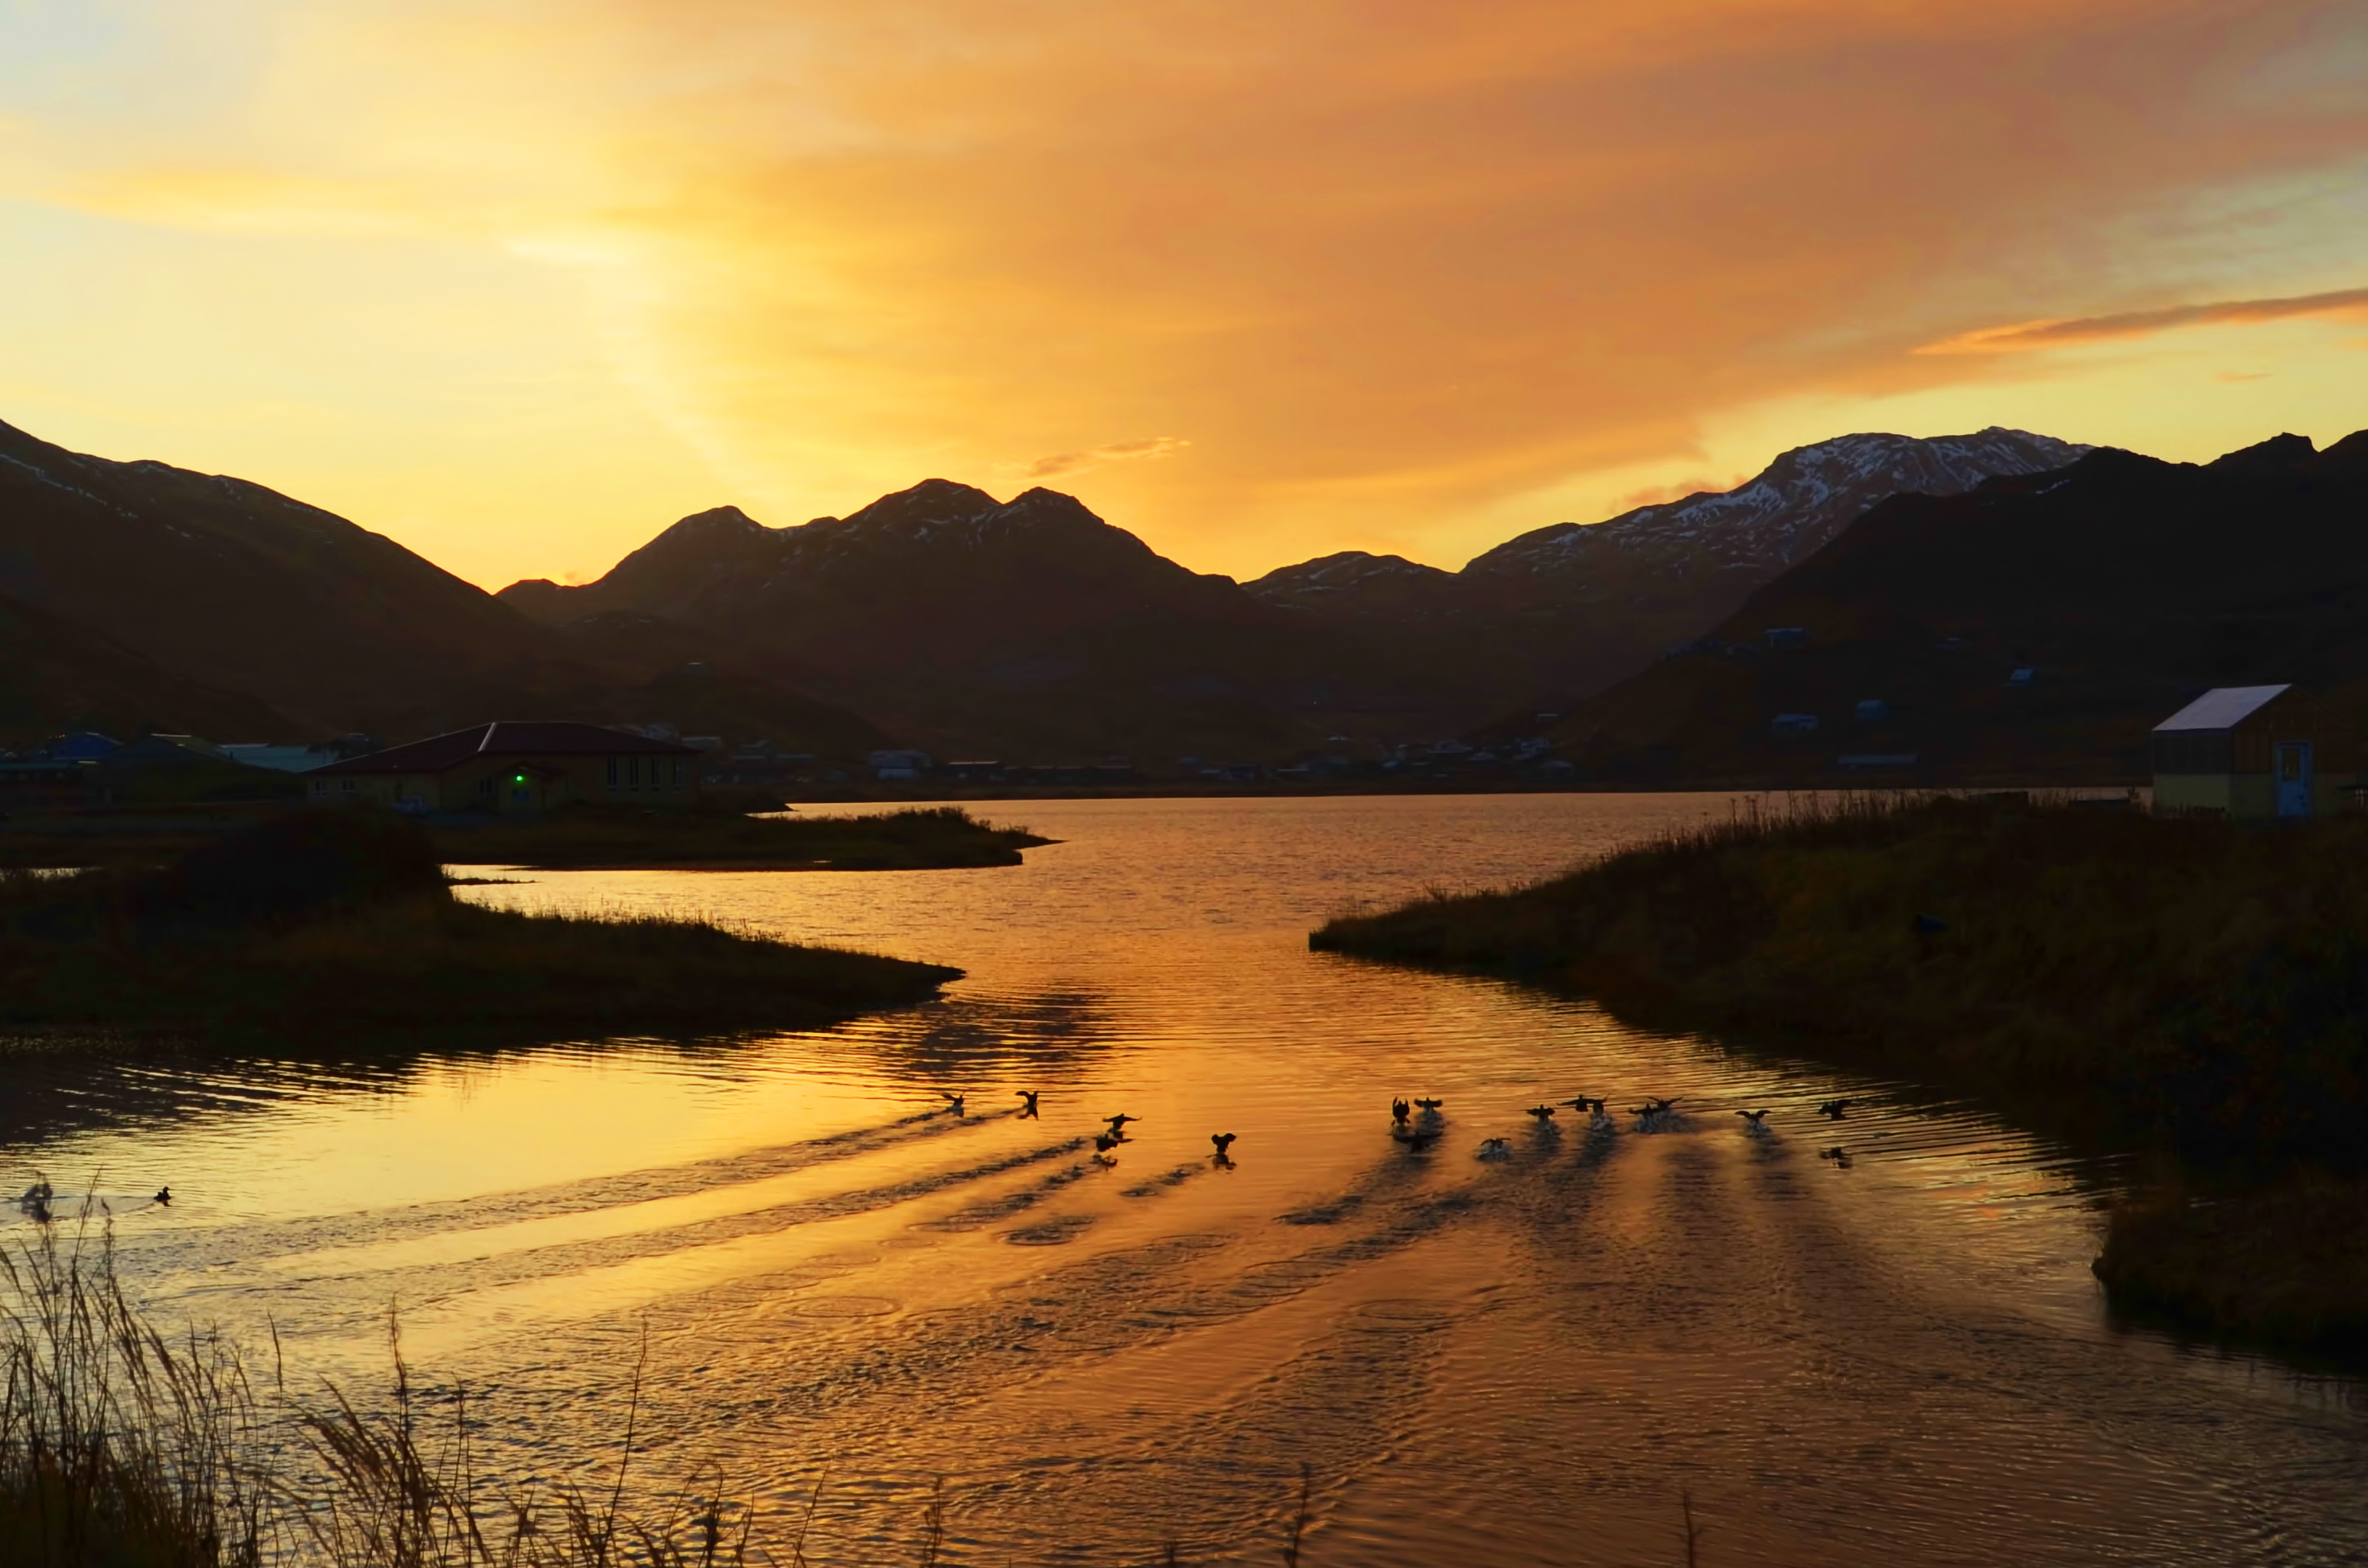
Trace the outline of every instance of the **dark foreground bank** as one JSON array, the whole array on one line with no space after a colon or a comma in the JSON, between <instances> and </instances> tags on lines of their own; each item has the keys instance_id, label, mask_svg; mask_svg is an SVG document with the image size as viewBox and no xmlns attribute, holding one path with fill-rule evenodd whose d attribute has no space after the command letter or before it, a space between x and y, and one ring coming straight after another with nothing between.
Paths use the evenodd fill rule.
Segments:
<instances>
[{"instance_id":1,"label":"dark foreground bank","mask_svg":"<svg viewBox=\"0 0 2368 1568\"><path fill-rule=\"evenodd\" d=\"M1868 800L1813 812L1747 818L1648 846L1524 889L1422 901L1383 915L1335 920L1309 938L1317 950L1502 973L1585 991L1641 1025L1702 1030L1987 1096L2019 1118L2089 1146L2154 1146L2176 1156L2183 1183L2117 1213L2099 1270L2118 1305L2193 1325L2351 1356L2368 1347L2368 819L2256 828L2067 803L1938 800L1896 808Z\"/></svg>"},{"instance_id":2,"label":"dark foreground bank","mask_svg":"<svg viewBox=\"0 0 2368 1568\"><path fill-rule=\"evenodd\" d=\"M926 999L960 971L856 952L796 945L706 925L661 919L557 916L491 911L452 898L433 845L413 824L382 812L296 812L195 849L164 869L0 877L0 1024L51 1032L299 1032L441 1026L560 1028L604 1032L803 1024Z\"/></svg>"}]
</instances>

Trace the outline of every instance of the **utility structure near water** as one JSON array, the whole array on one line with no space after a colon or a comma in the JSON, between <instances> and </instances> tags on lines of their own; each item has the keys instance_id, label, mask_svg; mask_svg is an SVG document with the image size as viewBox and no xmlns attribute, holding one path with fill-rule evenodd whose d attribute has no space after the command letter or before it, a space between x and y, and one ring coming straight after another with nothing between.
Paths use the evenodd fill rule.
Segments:
<instances>
[{"instance_id":1,"label":"utility structure near water","mask_svg":"<svg viewBox=\"0 0 2368 1568\"><path fill-rule=\"evenodd\" d=\"M629 803L648 806L689 806L699 799L700 754L695 748L590 723L554 722L495 722L345 760L308 772L308 800L316 804L374 803L414 813L478 813L529 817L559 805L581 802Z\"/></svg>"},{"instance_id":2,"label":"utility structure near water","mask_svg":"<svg viewBox=\"0 0 2368 1568\"><path fill-rule=\"evenodd\" d=\"M2329 814L2341 808L2361 768L2361 748L2351 725L2339 721L2324 705L2290 685L2211 688L2154 728L2151 736L2155 812L2159 814L2209 814L2238 820L2302 819Z\"/></svg>"}]
</instances>

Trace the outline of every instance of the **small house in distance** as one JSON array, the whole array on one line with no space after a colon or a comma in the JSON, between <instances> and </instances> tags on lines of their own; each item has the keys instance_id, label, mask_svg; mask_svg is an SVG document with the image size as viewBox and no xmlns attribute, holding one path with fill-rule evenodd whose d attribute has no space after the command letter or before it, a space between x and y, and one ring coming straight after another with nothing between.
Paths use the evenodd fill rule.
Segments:
<instances>
[{"instance_id":1,"label":"small house in distance","mask_svg":"<svg viewBox=\"0 0 2368 1568\"><path fill-rule=\"evenodd\" d=\"M2154 728L2150 738L2155 812L2164 814L2207 813L2245 820L2307 818L2334 812L2360 767L2359 749L2351 733L2318 703L2288 684L2210 689Z\"/></svg>"},{"instance_id":2,"label":"small house in distance","mask_svg":"<svg viewBox=\"0 0 2368 1568\"><path fill-rule=\"evenodd\" d=\"M700 786L699 753L688 746L588 723L552 722L496 722L330 764L305 774L309 800L315 803L376 803L410 812L464 812L531 815L571 801L687 806L697 801Z\"/></svg>"}]
</instances>

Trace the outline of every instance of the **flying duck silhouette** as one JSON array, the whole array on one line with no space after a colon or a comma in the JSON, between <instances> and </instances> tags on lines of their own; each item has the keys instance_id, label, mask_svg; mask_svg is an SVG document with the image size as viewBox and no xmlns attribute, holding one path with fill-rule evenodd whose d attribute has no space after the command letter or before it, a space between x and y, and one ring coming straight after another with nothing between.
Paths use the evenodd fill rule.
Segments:
<instances>
[{"instance_id":1,"label":"flying duck silhouette","mask_svg":"<svg viewBox=\"0 0 2368 1568\"><path fill-rule=\"evenodd\" d=\"M1018 1119L1038 1119L1039 1115L1038 1100L1040 1092L1023 1091L1016 1091L1016 1096L1025 1102L1017 1114Z\"/></svg>"},{"instance_id":2,"label":"flying duck silhouette","mask_svg":"<svg viewBox=\"0 0 2368 1568\"><path fill-rule=\"evenodd\" d=\"M1843 1119L1852 1101L1846 1098L1838 1098L1821 1102L1817 1108L1819 1113L1831 1119Z\"/></svg>"},{"instance_id":3,"label":"flying duck silhouette","mask_svg":"<svg viewBox=\"0 0 2368 1568\"><path fill-rule=\"evenodd\" d=\"M1142 1119L1124 1113L1106 1118L1111 1136L1122 1136L1124 1128L1127 1123Z\"/></svg>"}]
</instances>

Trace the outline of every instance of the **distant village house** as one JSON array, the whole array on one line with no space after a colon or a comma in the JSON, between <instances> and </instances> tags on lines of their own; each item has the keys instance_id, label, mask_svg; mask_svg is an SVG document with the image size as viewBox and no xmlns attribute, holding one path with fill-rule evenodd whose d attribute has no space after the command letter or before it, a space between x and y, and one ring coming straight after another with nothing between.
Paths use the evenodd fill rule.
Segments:
<instances>
[{"instance_id":1,"label":"distant village house","mask_svg":"<svg viewBox=\"0 0 2368 1568\"><path fill-rule=\"evenodd\" d=\"M588 723L549 722L496 722L331 764L307 773L308 799L316 803L378 803L408 812L535 814L564 803L590 802L688 805L697 801L700 786L699 753L686 745Z\"/></svg>"},{"instance_id":2,"label":"distant village house","mask_svg":"<svg viewBox=\"0 0 2368 1568\"><path fill-rule=\"evenodd\" d=\"M2349 731L2320 704L2289 685L2212 688L2154 728L2151 736L2155 812L2164 814L2214 814L2240 820L2296 819L2329 814L2340 808L2361 767L2360 748Z\"/></svg>"}]
</instances>

